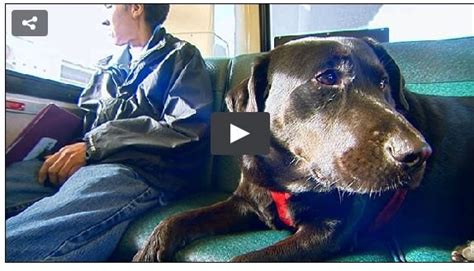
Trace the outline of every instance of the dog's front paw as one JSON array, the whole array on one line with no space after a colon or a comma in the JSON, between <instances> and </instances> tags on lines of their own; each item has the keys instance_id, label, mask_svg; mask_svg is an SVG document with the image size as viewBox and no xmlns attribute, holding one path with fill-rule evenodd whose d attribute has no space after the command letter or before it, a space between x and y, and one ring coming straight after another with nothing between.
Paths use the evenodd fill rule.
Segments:
<instances>
[{"instance_id":1,"label":"dog's front paw","mask_svg":"<svg viewBox=\"0 0 474 271\"><path fill-rule=\"evenodd\" d=\"M155 228L153 232L145 243L144 247L133 257L133 262L165 262L172 261L174 253L178 247L182 245L183 242L179 241L183 235L178 232L179 227L176 227L174 219L168 219L163 221Z\"/></svg>"},{"instance_id":2,"label":"dog's front paw","mask_svg":"<svg viewBox=\"0 0 474 271\"><path fill-rule=\"evenodd\" d=\"M158 261L157 252L159 248L159 244L158 239L154 232L148 239L146 242L144 247L135 254L132 261L135 262L156 262Z\"/></svg>"},{"instance_id":3,"label":"dog's front paw","mask_svg":"<svg viewBox=\"0 0 474 271\"><path fill-rule=\"evenodd\" d=\"M474 241L469 241L465 244L460 246L458 246L452 251L451 256L451 260L454 262L474 262Z\"/></svg>"}]
</instances>

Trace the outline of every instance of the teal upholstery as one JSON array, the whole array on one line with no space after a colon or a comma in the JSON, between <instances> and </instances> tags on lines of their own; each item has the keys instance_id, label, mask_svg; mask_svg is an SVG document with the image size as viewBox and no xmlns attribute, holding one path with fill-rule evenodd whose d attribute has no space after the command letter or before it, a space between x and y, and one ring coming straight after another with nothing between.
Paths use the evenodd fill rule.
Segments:
<instances>
[{"instance_id":1,"label":"teal upholstery","mask_svg":"<svg viewBox=\"0 0 474 271\"><path fill-rule=\"evenodd\" d=\"M410 91L426 94L456 96L474 96L474 37L434 41L403 42L384 44L388 51L399 65ZM212 168L210 186L205 189L207 191L150 211L141 218L131 224L110 260L115 261L129 261L158 223L172 214L212 204L228 197L237 186L240 176L237 157L225 156L215 156L211 164ZM227 261L237 255L266 247L287 237L290 233L286 231L265 230L210 237L195 241L177 253L176 261L207 262L216 262ZM231 59L221 58L207 59L206 63L211 75L214 91L214 111L226 111L223 100L227 91L249 76L251 66L258 54L237 56ZM463 241L428 234L424 236L415 235L398 241L398 245L403 252L407 261L418 262L427 262L449 261L451 248ZM399 260L391 244L380 242L369 242L359 246L353 251L344 252L329 260L333 262L391 262Z\"/></svg>"},{"instance_id":2,"label":"teal upholstery","mask_svg":"<svg viewBox=\"0 0 474 271\"><path fill-rule=\"evenodd\" d=\"M186 199L181 200L170 205L149 212L130 226L128 230L122 238L113 255L112 256L111 260L116 261L129 261L142 245L158 223L167 217L188 210L206 206L225 199L228 197L228 193L209 192L205 192Z\"/></svg>"},{"instance_id":3,"label":"teal upholstery","mask_svg":"<svg viewBox=\"0 0 474 271\"><path fill-rule=\"evenodd\" d=\"M395 59L401 70L407 83L414 84L448 82L458 82L473 81L474 61L474 50L472 50L474 43L474 37L462 38L437 41L427 41L407 42L389 43L384 45L389 54Z\"/></svg>"},{"instance_id":4,"label":"teal upholstery","mask_svg":"<svg viewBox=\"0 0 474 271\"><path fill-rule=\"evenodd\" d=\"M184 262L225 262L231 260L232 257L253 251L258 250L271 245L289 236L291 234L286 231L281 231L266 230L262 231L254 231L239 233L218 236L209 238L205 238L192 243L192 244L180 251L176 254L177 261Z\"/></svg>"},{"instance_id":5,"label":"teal upholstery","mask_svg":"<svg viewBox=\"0 0 474 271\"><path fill-rule=\"evenodd\" d=\"M409 262L446 262L446 259L450 259L451 255L451 250L456 246L464 243L468 240L461 240L454 238L447 238L442 236L436 235L426 235L418 234L415 236L409 236L399 240L401 248L403 248L406 260Z\"/></svg>"},{"instance_id":6,"label":"teal upholstery","mask_svg":"<svg viewBox=\"0 0 474 271\"><path fill-rule=\"evenodd\" d=\"M226 58L216 58L211 61L206 61L206 67L210 74L213 85L213 93L214 101L213 107L214 111L220 111L221 109L222 101L225 93L228 88L228 77L229 75L227 71L229 68L230 63L231 65L231 60Z\"/></svg>"}]
</instances>

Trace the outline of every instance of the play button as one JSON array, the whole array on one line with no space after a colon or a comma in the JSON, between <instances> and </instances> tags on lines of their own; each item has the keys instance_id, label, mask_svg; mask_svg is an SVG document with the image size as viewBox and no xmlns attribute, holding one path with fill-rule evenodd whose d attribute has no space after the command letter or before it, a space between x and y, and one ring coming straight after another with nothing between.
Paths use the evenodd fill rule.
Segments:
<instances>
[{"instance_id":1,"label":"play button","mask_svg":"<svg viewBox=\"0 0 474 271\"><path fill-rule=\"evenodd\" d=\"M215 155L240 155L247 154L251 155L260 154L266 154L269 152L270 138L270 132L269 127L270 115L267 113L249 113L245 112L231 113L218 112L211 115L211 153Z\"/></svg>"},{"instance_id":2,"label":"play button","mask_svg":"<svg viewBox=\"0 0 474 271\"><path fill-rule=\"evenodd\" d=\"M230 124L230 144L234 143L234 142L239 140L249 135L250 133L232 124Z\"/></svg>"}]
</instances>

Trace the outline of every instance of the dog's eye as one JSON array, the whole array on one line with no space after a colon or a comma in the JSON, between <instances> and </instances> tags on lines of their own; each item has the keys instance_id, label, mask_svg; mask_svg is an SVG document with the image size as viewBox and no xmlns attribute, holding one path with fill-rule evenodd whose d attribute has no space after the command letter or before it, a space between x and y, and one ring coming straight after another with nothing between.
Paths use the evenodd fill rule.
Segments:
<instances>
[{"instance_id":1,"label":"dog's eye","mask_svg":"<svg viewBox=\"0 0 474 271\"><path fill-rule=\"evenodd\" d=\"M327 70L317 76L316 79L319 82L326 85L333 85L337 83L338 81L338 79L337 74L335 70Z\"/></svg>"},{"instance_id":2,"label":"dog's eye","mask_svg":"<svg viewBox=\"0 0 474 271\"><path fill-rule=\"evenodd\" d=\"M383 90L387 86L388 82L388 78L383 78L379 83L379 88Z\"/></svg>"}]
</instances>

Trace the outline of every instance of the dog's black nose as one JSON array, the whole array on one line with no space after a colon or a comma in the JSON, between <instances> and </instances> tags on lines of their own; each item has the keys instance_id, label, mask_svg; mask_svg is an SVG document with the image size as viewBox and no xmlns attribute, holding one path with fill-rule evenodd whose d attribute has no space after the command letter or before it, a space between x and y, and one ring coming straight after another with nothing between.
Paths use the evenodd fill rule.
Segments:
<instances>
[{"instance_id":1,"label":"dog's black nose","mask_svg":"<svg viewBox=\"0 0 474 271\"><path fill-rule=\"evenodd\" d=\"M430 156L432 152L431 148L427 143L423 143L421 147L415 148L407 148L391 146L387 146L387 150L393 159L402 164L409 167L417 167L423 164Z\"/></svg>"}]
</instances>

